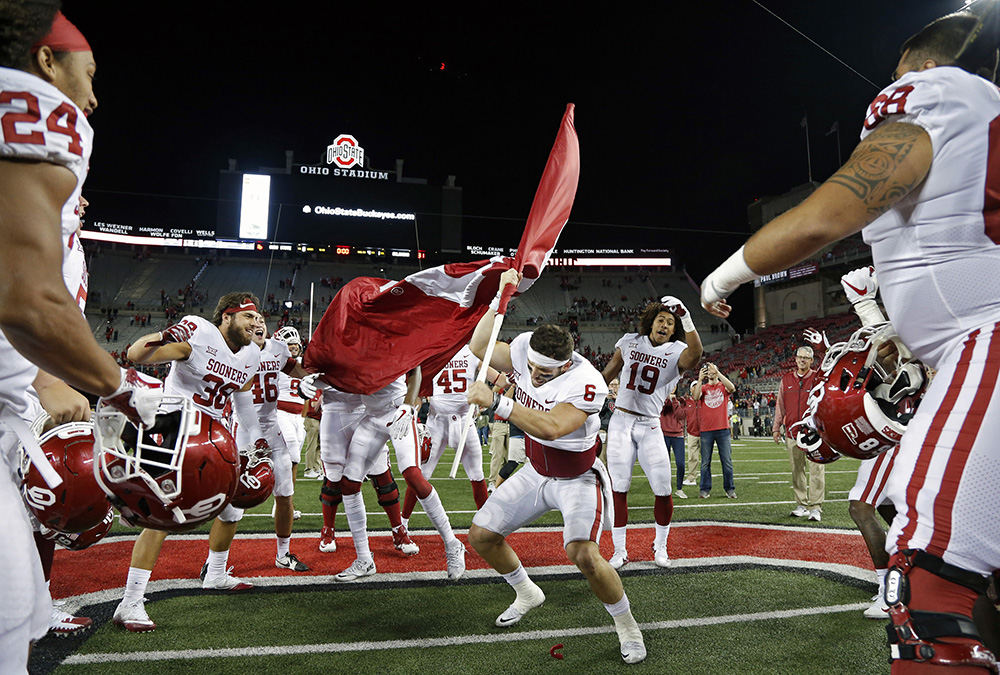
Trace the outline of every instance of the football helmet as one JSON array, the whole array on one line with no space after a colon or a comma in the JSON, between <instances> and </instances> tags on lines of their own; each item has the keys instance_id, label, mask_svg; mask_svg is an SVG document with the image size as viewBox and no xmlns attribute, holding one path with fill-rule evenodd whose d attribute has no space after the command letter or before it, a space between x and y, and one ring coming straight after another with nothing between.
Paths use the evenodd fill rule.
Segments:
<instances>
[{"instance_id":1,"label":"football helmet","mask_svg":"<svg viewBox=\"0 0 1000 675\"><path fill-rule=\"evenodd\" d=\"M231 502L234 507L245 509L251 508L264 502L271 495L275 482L273 464L270 458L259 452L252 445L251 447L240 450L240 472L235 493Z\"/></svg>"},{"instance_id":2,"label":"football helmet","mask_svg":"<svg viewBox=\"0 0 1000 675\"><path fill-rule=\"evenodd\" d=\"M188 398L177 396L164 396L162 405L173 412L157 414L153 427L135 426L123 414L110 409L99 410L95 417L95 435L99 444L95 447L95 474L100 485L128 524L171 532L189 530L219 514L230 501L235 491L239 472L238 452L234 440L221 422L198 410Z\"/></svg>"},{"instance_id":3,"label":"football helmet","mask_svg":"<svg viewBox=\"0 0 1000 675\"><path fill-rule=\"evenodd\" d=\"M420 461L421 465L426 463L429 459L432 446L432 441L430 433L427 430L426 425L418 422L416 426L417 430L418 445L420 452Z\"/></svg>"},{"instance_id":4,"label":"football helmet","mask_svg":"<svg viewBox=\"0 0 1000 675\"><path fill-rule=\"evenodd\" d=\"M796 431L796 443L798 448L803 451L807 458L814 463L825 464L835 461L843 456L838 452L825 443L816 430L808 427L800 422L800 425ZM792 425L793 429L797 425Z\"/></svg>"},{"instance_id":5,"label":"football helmet","mask_svg":"<svg viewBox=\"0 0 1000 675\"><path fill-rule=\"evenodd\" d=\"M111 529L114 519L114 511L109 503L106 515L97 525L79 533L63 533L48 528L42 525L39 530L39 534L47 539L53 540L65 549L76 551L86 549L104 537Z\"/></svg>"},{"instance_id":6,"label":"football helmet","mask_svg":"<svg viewBox=\"0 0 1000 675\"><path fill-rule=\"evenodd\" d=\"M34 432L39 435L39 444L46 458L63 481L54 489L48 486L37 467L31 463L26 452L22 454L20 489L26 504L39 523L47 528L64 533L79 533L98 525L110 509L110 503L95 478L93 469L94 453L94 437L93 424L89 422L73 422L53 427L41 434L41 430L52 421L47 414L42 414L32 426Z\"/></svg>"},{"instance_id":7,"label":"football helmet","mask_svg":"<svg viewBox=\"0 0 1000 675\"><path fill-rule=\"evenodd\" d=\"M847 341L833 345L824 357L819 380L810 393L804 420L833 451L860 459L870 459L894 447L898 444L926 389L929 380L925 367L895 340L896 335L890 323L884 323L860 328Z\"/></svg>"},{"instance_id":8,"label":"football helmet","mask_svg":"<svg viewBox=\"0 0 1000 675\"><path fill-rule=\"evenodd\" d=\"M284 326L275 331L272 335L272 338L289 344L301 344L301 339L297 329L291 326Z\"/></svg>"}]
</instances>

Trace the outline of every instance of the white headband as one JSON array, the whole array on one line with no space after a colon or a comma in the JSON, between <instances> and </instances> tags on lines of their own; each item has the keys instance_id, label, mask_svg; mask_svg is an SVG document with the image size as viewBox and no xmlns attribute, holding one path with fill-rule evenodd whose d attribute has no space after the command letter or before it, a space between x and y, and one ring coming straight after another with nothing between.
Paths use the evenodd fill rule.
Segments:
<instances>
[{"instance_id":1,"label":"white headband","mask_svg":"<svg viewBox=\"0 0 1000 675\"><path fill-rule=\"evenodd\" d=\"M527 349L527 357L529 361L537 366L545 368L556 368L561 367L570 362L572 358L560 361L541 354L533 349L528 344Z\"/></svg>"}]
</instances>

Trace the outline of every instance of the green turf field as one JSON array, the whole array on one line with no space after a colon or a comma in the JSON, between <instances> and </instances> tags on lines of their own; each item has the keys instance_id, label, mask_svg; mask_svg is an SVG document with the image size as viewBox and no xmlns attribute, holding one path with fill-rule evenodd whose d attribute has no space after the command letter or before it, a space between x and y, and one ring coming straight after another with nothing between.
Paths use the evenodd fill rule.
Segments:
<instances>
[{"instance_id":1,"label":"green turf field","mask_svg":"<svg viewBox=\"0 0 1000 675\"><path fill-rule=\"evenodd\" d=\"M131 673L211 672L215 673L278 672L481 673L559 671L593 672L623 669L611 620L574 569L556 568L538 579L547 596L545 604L509 630L495 628L492 621L514 599L511 589L493 574L470 575L457 584L424 581L380 582L377 574L371 583L261 588L251 593L229 596L203 594L198 590L178 590L155 597L156 632L134 636L109 623L115 602L87 608L100 626L86 639L74 640L74 653L46 638L35 648L38 656L49 650L56 659L35 658L45 672L68 655L56 672ZM661 570L650 567L622 570L634 614L644 630L649 657L634 669L660 673L888 673L884 624L860 618L873 590L864 582L830 573L751 565L719 567L692 565ZM845 501L859 462L847 458L827 466L827 498L821 523L788 517L793 505L786 450L769 439L742 439L733 445L738 500L725 499L718 459L713 462L714 496L698 500L696 487L686 488L690 499L675 499L674 521L723 521L853 529ZM468 528L475 510L467 480L445 477L453 455L447 451L433 481L458 531ZM295 505L303 511L295 531L318 531L321 525L318 506L319 481L299 478ZM637 466L630 496L631 522L652 522L652 493ZM269 500L241 522L241 532L273 532ZM387 520L366 486L370 530L387 528ZM417 506L410 529L431 527ZM346 518L338 514L338 535L347 537ZM549 514L538 524L559 525L559 514ZM548 650L562 642L562 661L551 657Z\"/></svg>"}]
</instances>

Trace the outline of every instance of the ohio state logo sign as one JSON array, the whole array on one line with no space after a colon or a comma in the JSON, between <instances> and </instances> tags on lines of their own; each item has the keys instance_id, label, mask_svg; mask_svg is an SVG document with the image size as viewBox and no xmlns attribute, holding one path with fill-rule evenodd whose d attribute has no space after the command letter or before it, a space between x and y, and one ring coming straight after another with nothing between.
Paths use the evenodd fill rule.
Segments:
<instances>
[{"instance_id":1,"label":"ohio state logo sign","mask_svg":"<svg viewBox=\"0 0 1000 675\"><path fill-rule=\"evenodd\" d=\"M327 148L327 156L326 160L328 164L336 164L338 167L347 169L355 166L364 167L364 150L359 144L356 138L349 134L340 134Z\"/></svg>"}]
</instances>

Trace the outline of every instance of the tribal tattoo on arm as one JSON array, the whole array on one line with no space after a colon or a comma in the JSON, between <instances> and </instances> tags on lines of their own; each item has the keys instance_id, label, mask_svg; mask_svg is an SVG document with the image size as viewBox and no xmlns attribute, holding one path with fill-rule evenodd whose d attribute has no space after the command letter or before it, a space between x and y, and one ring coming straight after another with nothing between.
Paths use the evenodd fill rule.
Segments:
<instances>
[{"instance_id":1,"label":"tribal tattoo on arm","mask_svg":"<svg viewBox=\"0 0 1000 675\"><path fill-rule=\"evenodd\" d=\"M921 127L907 123L884 123L860 143L847 162L827 183L844 187L863 203L866 214L866 224L871 222L888 210L920 184L930 169L932 156L932 145L928 133Z\"/></svg>"}]
</instances>

